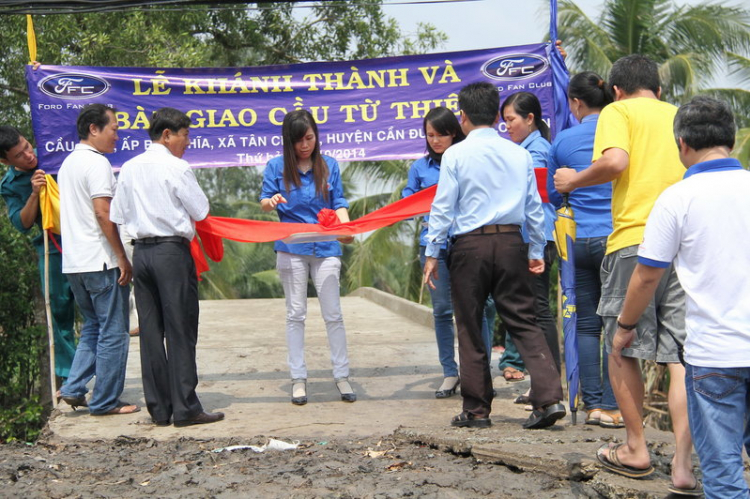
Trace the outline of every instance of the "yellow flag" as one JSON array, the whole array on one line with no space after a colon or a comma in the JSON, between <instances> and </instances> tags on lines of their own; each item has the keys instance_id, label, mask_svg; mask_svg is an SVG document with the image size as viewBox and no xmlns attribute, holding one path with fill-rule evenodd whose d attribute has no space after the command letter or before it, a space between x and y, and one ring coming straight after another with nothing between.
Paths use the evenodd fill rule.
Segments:
<instances>
[{"instance_id":1,"label":"yellow flag","mask_svg":"<svg viewBox=\"0 0 750 499\"><path fill-rule=\"evenodd\" d=\"M51 229L54 234L61 234L60 225L60 197L58 184L51 175L45 175L46 182L46 186L42 187L40 191L40 205L42 216L42 224L44 230Z\"/></svg>"},{"instance_id":2,"label":"yellow flag","mask_svg":"<svg viewBox=\"0 0 750 499\"><path fill-rule=\"evenodd\" d=\"M29 54L30 62L34 62L37 61L37 46L36 39L32 17L31 15L27 15L27 41L29 50Z\"/></svg>"}]
</instances>

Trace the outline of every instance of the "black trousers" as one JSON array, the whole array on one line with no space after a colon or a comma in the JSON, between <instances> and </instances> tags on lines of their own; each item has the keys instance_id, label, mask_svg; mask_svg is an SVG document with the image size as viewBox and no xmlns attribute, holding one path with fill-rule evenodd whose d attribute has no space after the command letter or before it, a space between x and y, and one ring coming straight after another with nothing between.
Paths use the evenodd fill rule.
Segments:
<instances>
[{"instance_id":1,"label":"black trousers","mask_svg":"<svg viewBox=\"0 0 750 499\"><path fill-rule=\"evenodd\" d=\"M484 304L488 295L492 295L498 312L521 355L531 376L531 401L535 409L562 400L563 396L559 374L544 336L536 320L535 311L534 275L528 271L527 245L523 243L520 231L495 234L465 235L457 238L451 250L449 271L459 347L461 390L464 411L471 412L477 417L488 417L491 411L492 393L492 381L487 356L487 351L482 338L481 327Z\"/></svg>"},{"instance_id":2,"label":"black trousers","mask_svg":"<svg viewBox=\"0 0 750 499\"><path fill-rule=\"evenodd\" d=\"M536 299L536 303L535 308L537 321L543 332L548 345L550 349L558 371L560 370L561 361L560 357L559 334L557 326L557 322L550 309L549 304L550 281L552 264L558 257L557 249L554 242L548 241L545 247L544 254L545 269L543 273L534 277L534 287Z\"/></svg>"},{"instance_id":3,"label":"black trousers","mask_svg":"<svg viewBox=\"0 0 750 499\"><path fill-rule=\"evenodd\" d=\"M139 317L142 378L147 409L154 420L162 422L171 418L175 421L188 420L203 411L195 390L197 385L196 351L199 309L196 270L188 245L178 242L164 242L153 244L135 244L133 267L136 305Z\"/></svg>"}]
</instances>

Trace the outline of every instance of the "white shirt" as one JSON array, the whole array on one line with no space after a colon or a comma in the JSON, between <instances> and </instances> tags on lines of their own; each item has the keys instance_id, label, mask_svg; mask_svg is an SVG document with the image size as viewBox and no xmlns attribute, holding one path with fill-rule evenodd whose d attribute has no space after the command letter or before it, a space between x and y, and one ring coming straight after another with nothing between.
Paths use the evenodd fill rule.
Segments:
<instances>
[{"instance_id":1,"label":"white shirt","mask_svg":"<svg viewBox=\"0 0 750 499\"><path fill-rule=\"evenodd\" d=\"M638 253L640 263L656 267L664 267L674 260L675 269L686 294L686 327L685 360L693 366L726 368L737 367L750 367L750 280L746 275L750 265L750 252L746 249L750 234L750 172L741 169L738 160L722 159L697 164L689 169L685 179L666 189L658 199L647 221L644 238Z\"/></svg>"},{"instance_id":2,"label":"white shirt","mask_svg":"<svg viewBox=\"0 0 750 499\"><path fill-rule=\"evenodd\" d=\"M64 238L63 261L63 273L75 273L100 271L117 267L117 259L96 218L92 201L97 198L111 198L115 191L115 180L110 163L105 156L89 145L78 143L74 150L63 162L58 174L58 180L60 191L60 202L61 230Z\"/></svg>"},{"instance_id":3,"label":"white shirt","mask_svg":"<svg viewBox=\"0 0 750 499\"><path fill-rule=\"evenodd\" d=\"M110 213L112 221L125 226L126 231L136 238L179 236L192 239L195 233L194 221L203 220L208 215L209 207L208 200L199 185L187 161L175 157L164 145L153 143L146 151L123 164L118 179L118 190L112 202Z\"/></svg>"},{"instance_id":4,"label":"white shirt","mask_svg":"<svg viewBox=\"0 0 750 499\"><path fill-rule=\"evenodd\" d=\"M525 149L499 136L494 128L480 128L471 131L465 140L452 146L443 153L437 191L430 211L426 251L426 256L437 256L449 233L460 235L489 224L522 225L526 222L530 241L528 259L541 259L546 241L544 233L544 216L531 156Z\"/></svg>"}]
</instances>

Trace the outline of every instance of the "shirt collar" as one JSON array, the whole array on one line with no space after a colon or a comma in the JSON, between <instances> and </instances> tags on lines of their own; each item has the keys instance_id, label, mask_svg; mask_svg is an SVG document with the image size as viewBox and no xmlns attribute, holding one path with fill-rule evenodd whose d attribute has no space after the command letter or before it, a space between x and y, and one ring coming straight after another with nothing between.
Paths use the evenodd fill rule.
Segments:
<instances>
[{"instance_id":1,"label":"shirt collar","mask_svg":"<svg viewBox=\"0 0 750 499\"><path fill-rule=\"evenodd\" d=\"M688 168L683 178L687 178L697 173L710 172L734 170L738 170L743 169L738 159L732 158L722 158L720 159L712 160L694 164L694 165Z\"/></svg>"},{"instance_id":2,"label":"shirt collar","mask_svg":"<svg viewBox=\"0 0 750 499\"><path fill-rule=\"evenodd\" d=\"M88 144L79 143L75 145L75 150L88 150L97 154L103 155L104 154Z\"/></svg>"},{"instance_id":3,"label":"shirt collar","mask_svg":"<svg viewBox=\"0 0 750 499\"><path fill-rule=\"evenodd\" d=\"M538 138L541 137L541 132L540 134L539 130L535 130L529 134L520 145L522 147L526 148L528 144L529 144Z\"/></svg>"},{"instance_id":4,"label":"shirt collar","mask_svg":"<svg viewBox=\"0 0 750 499\"><path fill-rule=\"evenodd\" d=\"M149 151L160 152L164 152L170 155L172 155L171 151L162 144L158 143L151 143L147 150Z\"/></svg>"},{"instance_id":5,"label":"shirt collar","mask_svg":"<svg viewBox=\"0 0 750 499\"><path fill-rule=\"evenodd\" d=\"M597 113L595 114L591 114L584 117L580 120L580 123L591 122L589 121L594 121L598 120L599 114Z\"/></svg>"},{"instance_id":6,"label":"shirt collar","mask_svg":"<svg viewBox=\"0 0 750 499\"><path fill-rule=\"evenodd\" d=\"M38 167L31 171L30 172L19 169L12 165L8 168L8 171L13 179L24 176L29 176L33 174L33 173Z\"/></svg>"}]
</instances>

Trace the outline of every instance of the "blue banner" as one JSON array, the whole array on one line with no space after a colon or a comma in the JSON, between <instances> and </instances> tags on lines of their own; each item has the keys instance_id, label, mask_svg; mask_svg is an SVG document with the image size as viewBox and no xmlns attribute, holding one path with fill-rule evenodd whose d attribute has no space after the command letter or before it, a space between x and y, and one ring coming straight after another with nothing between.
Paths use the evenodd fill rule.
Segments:
<instances>
[{"instance_id":1,"label":"blue banner","mask_svg":"<svg viewBox=\"0 0 750 499\"><path fill-rule=\"evenodd\" d=\"M54 173L78 141L75 124L79 109L90 103L102 103L116 107L120 139L116 152L108 157L115 168L145 149L150 142L147 134L148 120L152 112L164 105L180 109L192 117L191 146L184 157L196 168L266 164L269 159L282 153L281 124L285 113L300 107L310 110L319 125L322 152L343 161L364 160L415 159L426 152L421 120L430 109L442 105L458 112L457 93L464 85L486 80L497 87L502 100L516 91L530 91L540 99L545 120L556 133L562 102L555 103L555 80L549 52L555 48L548 43L504 48L351 61L240 68L139 68L43 66L34 71L29 65L26 72L34 131L40 163L48 173ZM505 136L505 124L501 121L497 129Z\"/></svg>"}]
</instances>

